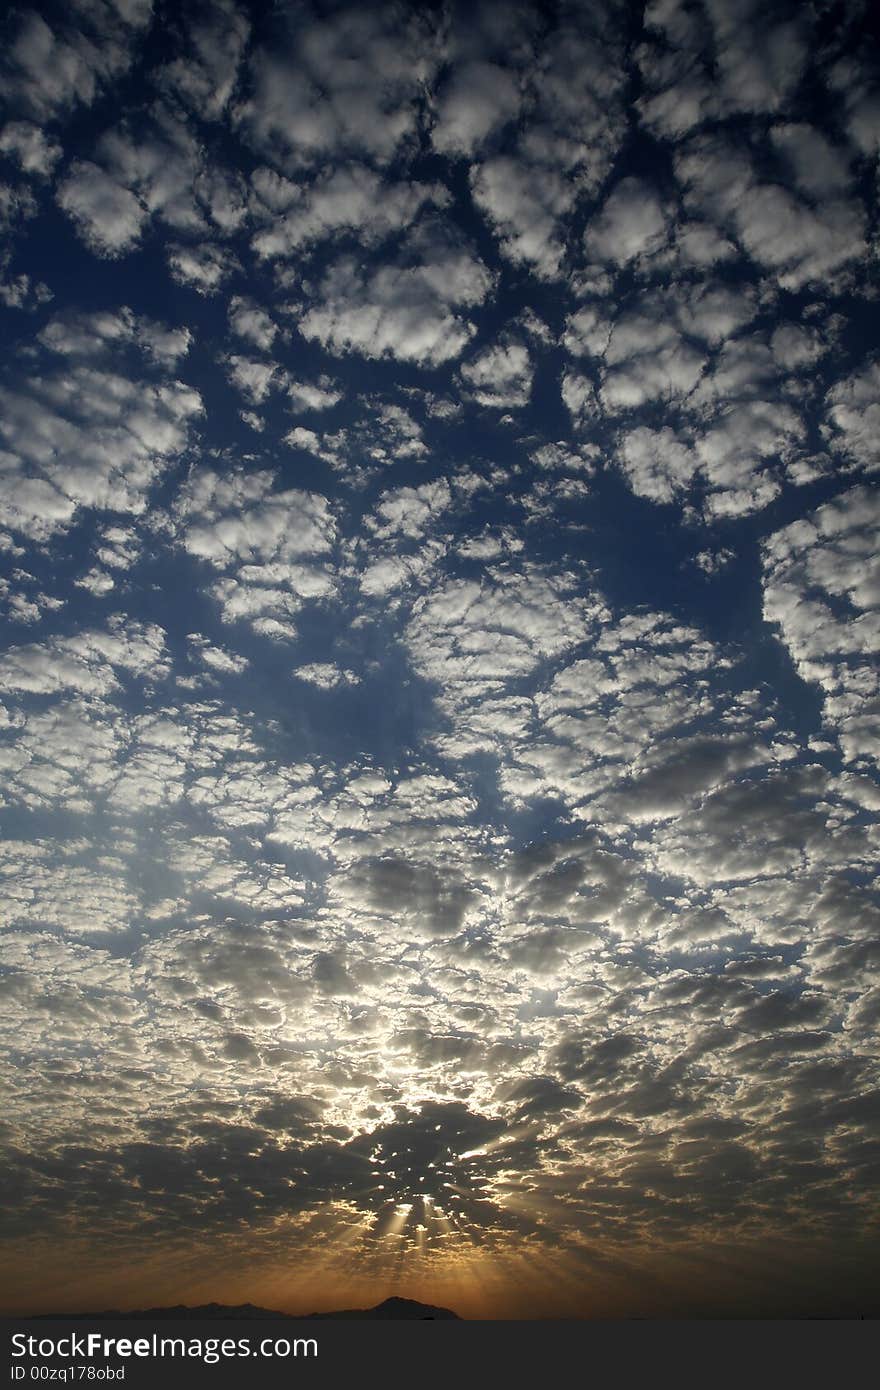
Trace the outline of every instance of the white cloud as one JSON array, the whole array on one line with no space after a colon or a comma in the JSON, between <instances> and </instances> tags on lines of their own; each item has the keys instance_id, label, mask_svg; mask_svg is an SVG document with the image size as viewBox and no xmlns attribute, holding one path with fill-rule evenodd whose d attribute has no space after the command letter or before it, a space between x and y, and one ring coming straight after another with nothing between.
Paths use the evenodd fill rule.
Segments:
<instances>
[{"instance_id":1,"label":"white cloud","mask_svg":"<svg viewBox=\"0 0 880 1390\"><path fill-rule=\"evenodd\" d=\"M689 11L680 5L648 5L645 16L649 37L637 56L646 91L636 104L642 124L661 138L676 139L707 121L744 114L759 115L778 113L791 101L809 57L807 27L802 17L778 18L751 0L706 0L706 4ZM666 42L656 42L661 34Z\"/></svg>"},{"instance_id":2,"label":"white cloud","mask_svg":"<svg viewBox=\"0 0 880 1390\"><path fill-rule=\"evenodd\" d=\"M591 624L578 651L540 677L527 702L528 718L509 730L508 756L499 780L510 802L525 805L533 798L559 797L584 821L610 827L625 819L667 815L666 804L680 807L731 765L730 758L752 757L745 745L728 748L719 726L710 719L717 710L708 677L729 670L730 662L695 629L682 626L665 614L644 611L612 621L611 614L596 599ZM686 760L683 730L694 739ZM752 728L753 716L746 712L746 728ZM714 735L706 741L707 723Z\"/></svg>"},{"instance_id":3,"label":"white cloud","mask_svg":"<svg viewBox=\"0 0 880 1390\"><path fill-rule=\"evenodd\" d=\"M563 441L544 444L530 454L530 459L543 469L548 471L565 470L577 473L592 474L600 451L596 446L570 446Z\"/></svg>"},{"instance_id":4,"label":"white cloud","mask_svg":"<svg viewBox=\"0 0 880 1390\"><path fill-rule=\"evenodd\" d=\"M266 226L255 232L252 245L259 258L288 257L337 236L353 233L364 245L375 245L410 226L424 207L445 207L450 197L442 186L409 181L390 181L364 165L350 164L331 170L304 189L299 185L287 183L289 204L279 213L269 204ZM256 185L277 203L279 190L275 181L269 182L265 177Z\"/></svg>"},{"instance_id":5,"label":"white cloud","mask_svg":"<svg viewBox=\"0 0 880 1390\"><path fill-rule=\"evenodd\" d=\"M367 9L341 11L321 20L304 11L292 17L287 52L281 44L255 50L250 62L251 96L234 108L234 119L252 145L285 167L296 168L350 152L384 163L390 161L402 142L416 130L420 86L432 61L418 17L402 21L400 14L383 5Z\"/></svg>"},{"instance_id":6,"label":"white cloud","mask_svg":"<svg viewBox=\"0 0 880 1390\"><path fill-rule=\"evenodd\" d=\"M61 314L50 320L37 337L43 346L64 357L98 358L113 353L117 354L128 345L136 345L152 362L164 367L173 367L188 352L192 342L192 332L186 327L176 329L133 313L128 307L122 306L113 312L106 311L89 314Z\"/></svg>"},{"instance_id":7,"label":"white cloud","mask_svg":"<svg viewBox=\"0 0 880 1390\"><path fill-rule=\"evenodd\" d=\"M130 250L138 243L150 215L142 201L129 189L123 186L97 165L89 161L75 160L58 190L58 204L71 217L90 248L98 254L115 258Z\"/></svg>"},{"instance_id":8,"label":"white cloud","mask_svg":"<svg viewBox=\"0 0 880 1390\"><path fill-rule=\"evenodd\" d=\"M45 615L65 608L66 600L33 589L34 577L26 571L14 570L10 579L0 579L0 595L7 608L8 619L14 623L30 625L41 621ZM24 586L17 589L13 586L17 583Z\"/></svg>"},{"instance_id":9,"label":"white cloud","mask_svg":"<svg viewBox=\"0 0 880 1390\"><path fill-rule=\"evenodd\" d=\"M831 88L843 101L848 134L855 147L860 153L869 157L876 156L880 141L880 100L877 93L876 77L869 60L864 62L860 54L851 53L838 59L827 74L827 79Z\"/></svg>"},{"instance_id":10,"label":"white cloud","mask_svg":"<svg viewBox=\"0 0 880 1390\"><path fill-rule=\"evenodd\" d=\"M516 263L524 264L541 278L552 279L559 274L565 252L565 236L562 219L574 206L575 190L565 175L551 167L530 164L508 156L499 156L471 168L471 182L474 201L496 231L502 253Z\"/></svg>"},{"instance_id":11,"label":"white cloud","mask_svg":"<svg viewBox=\"0 0 880 1390\"><path fill-rule=\"evenodd\" d=\"M140 553L140 540L135 529L112 525L103 527L99 533L101 543L96 552L98 560L114 569L129 569Z\"/></svg>"},{"instance_id":12,"label":"white cloud","mask_svg":"<svg viewBox=\"0 0 880 1390\"><path fill-rule=\"evenodd\" d=\"M222 675L240 674L249 667L250 662L243 656L213 644L199 633L187 635L190 660L195 664L201 664L207 667L210 672Z\"/></svg>"},{"instance_id":13,"label":"white cloud","mask_svg":"<svg viewBox=\"0 0 880 1390\"><path fill-rule=\"evenodd\" d=\"M395 403L377 403L376 415L373 423L377 428L382 441L370 450L371 456L384 461L389 458L420 458L426 455L428 450L423 438L421 427L406 408Z\"/></svg>"},{"instance_id":14,"label":"white cloud","mask_svg":"<svg viewBox=\"0 0 880 1390\"><path fill-rule=\"evenodd\" d=\"M829 349L829 345L817 329L805 325L781 323L773 330L770 344L774 357L785 370L797 371L812 367Z\"/></svg>"},{"instance_id":15,"label":"white cloud","mask_svg":"<svg viewBox=\"0 0 880 1390\"><path fill-rule=\"evenodd\" d=\"M290 379L285 386L294 412L321 411L331 408L344 398L342 390L331 378L325 376L318 379L316 383Z\"/></svg>"},{"instance_id":16,"label":"white cloud","mask_svg":"<svg viewBox=\"0 0 880 1390\"><path fill-rule=\"evenodd\" d=\"M716 60L721 81L719 104L724 112L768 113L779 110L792 95L799 82L808 58L807 39L799 18L768 24L766 10L755 0L706 0L706 7L712 23Z\"/></svg>"},{"instance_id":17,"label":"white cloud","mask_svg":"<svg viewBox=\"0 0 880 1390\"><path fill-rule=\"evenodd\" d=\"M8 280L0 278L0 301L8 308L23 309L32 312L42 305L52 300L54 294L42 280L34 282L27 273L23 272ZM8 255L0 259L0 277L7 268L10 258Z\"/></svg>"},{"instance_id":18,"label":"white cloud","mask_svg":"<svg viewBox=\"0 0 880 1390\"><path fill-rule=\"evenodd\" d=\"M173 277L178 283L189 286L202 295L210 295L216 292L224 281L238 268L236 258L228 249L211 243L203 243L188 246L181 244L169 246L167 251L169 267Z\"/></svg>"},{"instance_id":19,"label":"white cloud","mask_svg":"<svg viewBox=\"0 0 880 1390\"><path fill-rule=\"evenodd\" d=\"M607 350L612 328L609 306L601 301L592 301L583 305L568 316L563 337L564 346L572 355L579 356L602 357Z\"/></svg>"},{"instance_id":20,"label":"white cloud","mask_svg":"<svg viewBox=\"0 0 880 1390\"><path fill-rule=\"evenodd\" d=\"M670 257L686 268L696 268L704 270L736 258L738 253L734 243L715 227L704 222L684 219L675 226ZM662 255L658 259L658 268L662 263Z\"/></svg>"},{"instance_id":21,"label":"white cloud","mask_svg":"<svg viewBox=\"0 0 880 1390\"><path fill-rule=\"evenodd\" d=\"M2 890L4 914L11 925L59 929L72 936L87 936L97 933L125 931L136 909L137 902L118 866L102 871L91 864L62 863L18 863L14 886L7 879Z\"/></svg>"},{"instance_id":22,"label":"white cloud","mask_svg":"<svg viewBox=\"0 0 880 1390\"><path fill-rule=\"evenodd\" d=\"M866 254L866 224L863 206L854 199L825 198L816 207L779 184L760 181L744 151L717 137L694 140L675 159L687 209L714 220L737 237L747 254L787 290L798 290L843 274Z\"/></svg>"},{"instance_id":23,"label":"white cloud","mask_svg":"<svg viewBox=\"0 0 880 1390\"><path fill-rule=\"evenodd\" d=\"M662 247L668 236L668 219L655 189L640 179L628 176L615 186L599 213L588 222L585 237L585 246L588 253L602 260L624 265L636 258L653 253Z\"/></svg>"},{"instance_id":24,"label":"white cloud","mask_svg":"<svg viewBox=\"0 0 880 1390\"><path fill-rule=\"evenodd\" d=\"M291 560L328 554L333 542L336 527L326 498L295 489L274 492L274 477L268 472L246 473L234 471L221 475L205 467L192 473L179 499L176 510L184 525L183 540L186 550L220 568L234 561L253 563Z\"/></svg>"},{"instance_id":25,"label":"white cloud","mask_svg":"<svg viewBox=\"0 0 880 1390\"><path fill-rule=\"evenodd\" d=\"M0 182L0 228L7 232L13 230L22 222L34 216L37 211L37 202L26 185L13 186L9 184ZM8 252L3 261L4 269L9 259Z\"/></svg>"},{"instance_id":26,"label":"white cloud","mask_svg":"<svg viewBox=\"0 0 880 1390\"><path fill-rule=\"evenodd\" d=\"M0 482L8 524L37 540L66 529L81 507L139 514L145 509L148 490L172 460L186 448L194 419L203 411L198 394L178 381L146 381L97 365L77 362L46 374L31 372L26 386L1 391L4 418L0 431L6 443Z\"/></svg>"},{"instance_id":27,"label":"white cloud","mask_svg":"<svg viewBox=\"0 0 880 1390\"><path fill-rule=\"evenodd\" d=\"M752 321L758 312L755 293L747 286L735 290L723 285L706 284L690 288L683 293L669 296L669 308L675 315L683 331L716 347Z\"/></svg>"},{"instance_id":28,"label":"white cloud","mask_svg":"<svg viewBox=\"0 0 880 1390\"><path fill-rule=\"evenodd\" d=\"M12 648L0 659L0 687L3 691L51 694L68 690L83 694L105 694L119 686L119 672L151 680L162 677L167 671L164 631L154 624L143 624L116 616L105 630L82 631L74 635Z\"/></svg>"},{"instance_id":29,"label":"white cloud","mask_svg":"<svg viewBox=\"0 0 880 1390\"><path fill-rule=\"evenodd\" d=\"M270 350L278 330L267 311L252 300L242 296L235 296L230 302L228 313L231 330L237 335L259 348L266 351Z\"/></svg>"},{"instance_id":30,"label":"white cloud","mask_svg":"<svg viewBox=\"0 0 880 1390\"><path fill-rule=\"evenodd\" d=\"M685 493L698 475L710 485L703 507L707 516L734 517L763 508L779 493L783 474L797 484L822 475L821 459L803 453L808 429L800 408L803 388L785 380L783 373L815 361L828 349L820 334L808 326L780 324L768 345L767 334L742 332L760 314L760 299L751 286L732 286L708 280L645 289L631 307L618 308L613 299L590 299L568 318L562 342L571 354L594 360L598 381L570 369L563 376L563 397L578 425L587 428L603 415L623 417L650 406L658 412L658 424L648 425L633 419L618 445L618 461L635 493L668 503Z\"/></svg>"},{"instance_id":31,"label":"white cloud","mask_svg":"<svg viewBox=\"0 0 880 1390\"><path fill-rule=\"evenodd\" d=\"M866 251L866 223L862 207L854 201L829 201L812 210L784 190L770 185L759 185L749 192L735 212L734 220L745 248L756 261L776 272L782 288L797 290L808 284L820 284L833 274L863 257Z\"/></svg>"},{"instance_id":32,"label":"white cloud","mask_svg":"<svg viewBox=\"0 0 880 1390\"><path fill-rule=\"evenodd\" d=\"M226 360L228 376L232 384L253 404L260 404L265 400L277 378L278 368L274 362L242 357L238 354L231 354Z\"/></svg>"},{"instance_id":33,"label":"white cloud","mask_svg":"<svg viewBox=\"0 0 880 1390\"><path fill-rule=\"evenodd\" d=\"M502 340L487 347L462 365L460 373L468 394L480 405L501 408L522 406L528 403L531 391L533 373L531 359L527 348L516 340Z\"/></svg>"},{"instance_id":34,"label":"white cloud","mask_svg":"<svg viewBox=\"0 0 880 1390\"><path fill-rule=\"evenodd\" d=\"M718 491L707 500L710 511L721 516L740 515L763 507L778 494L780 486L772 462L784 458L799 444L805 433L805 427L799 415L788 406L776 401L747 401L727 406L717 414L709 428L697 438L695 447L710 483Z\"/></svg>"},{"instance_id":35,"label":"white cloud","mask_svg":"<svg viewBox=\"0 0 880 1390\"><path fill-rule=\"evenodd\" d=\"M28 121L13 121L6 124L0 132L0 152L15 159L24 173L36 174L43 177L49 177L62 153L61 145L38 126Z\"/></svg>"},{"instance_id":36,"label":"white cloud","mask_svg":"<svg viewBox=\"0 0 880 1390\"><path fill-rule=\"evenodd\" d=\"M299 426L291 430L284 438L284 442L296 448L302 449L321 458L321 440L317 433L304 427Z\"/></svg>"},{"instance_id":37,"label":"white cloud","mask_svg":"<svg viewBox=\"0 0 880 1390\"><path fill-rule=\"evenodd\" d=\"M111 575L94 566L87 574L74 581L77 587L83 588L98 598L114 590L115 582Z\"/></svg>"},{"instance_id":38,"label":"white cloud","mask_svg":"<svg viewBox=\"0 0 880 1390\"><path fill-rule=\"evenodd\" d=\"M213 0L209 13L198 20L188 19L187 32L191 53L186 57L177 57L156 71L154 78L159 86L174 93L202 119L218 120L226 110L235 89L239 67L250 33L250 22L232 0Z\"/></svg>"},{"instance_id":39,"label":"white cloud","mask_svg":"<svg viewBox=\"0 0 880 1390\"><path fill-rule=\"evenodd\" d=\"M667 427L655 431L642 425L620 437L619 461L634 493L657 502L670 502L690 485L700 465L700 460L692 446L678 438L673 430Z\"/></svg>"},{"instance_id":40,"label":"white cloud","mask_svg":"<svg viewBox=\"0 0 880 1390\"><path fill-rule=\"evenodd\" d=\"M507 687L582 642L590 630L596 604L579 594L572 578L554 578L528 569L511 573L499 572L484 582L450 579L416 602L405 635L416 672L437 685L441 708L455 713L456 729L452 742L467 738L468 725L484 730L477 737L476 748L486 737L490 723L488 709L481 715L480 702L488 696L500 695Z\"/></svg>"},{"instance_id":41,"label":"white cloud","mask_svg":"<svg viewBox=\"0 0 880 1390\"><path fill-rule=\"evenodd\" d=\"M877 497L867 487L858 485L817 509L812 515L777 531L765 543L764 618L777 626L802 678L819 685L823 691L826 728L839 736L846 758L876 757L880 749L880 727L877 714L880 685L873 656L880 638L880 579L877 572L875 539L880 510Z\"/></svg>"},{"instance_id":42,"label":"white cloud","mask_svg":"<svg viewBox=\"0 0 880 1390\"><path fill-rule=\"evenodd\" d=\"M683 336L666 316L635 312L623 316L614 324L604 356L605 364L601 393L603 404L611 412L636 408L655 400L667 401L686 398L697 384L704 370L705 354Z\"/></svg>"},{"instance_id":43,"label":"white cloud","mask_svg":"<svg viewBox=\"0 0 880 1390\"><path fill-rule=\"evenodd\" d=\"M360 590L367 598L386 598L392 595L406 597L415 592L423 592L437 576L438 563L442 560L446 547L444 541L430 537L416 549L407 553L393 547L383 553L374 554L364 566L359 575Z\"/></svg>"},{"instance_id":44,"label":"white cloud","mask_svg":"<svg viewBox=\"0 0 880 1390\"><path fill-rule=\"evenodd\" d=\"M772 142L790 168L798 187L807 195L818 199L832 197L846 193L851 188L852 174L848 153L845 148L835 147L817 127L803 123L783 122L772 128L770 133Z\"/></svg>"},{"instance_id":45,"label":"white cloud","mask_svg":"<svg viewBox=\"0 0 880 1390\"><path fill-rule=\"evenodd\" d=\"M660 138L677 139L701 124L712 110L714 93L711 83L705 75L691 72L664 87L663 78L667 75L660 64L651 65L642 61L643 74L660 86L660 90L647 92L639 100L637 108L641 122L653 134Z\"/></svg>"},{"instance_id":46,"label":"white cloud","mask_svg":"<svg viewBox=\"0 0 880 1390\"><path fill-rule=\"evenodd\" d=\"M297 634L293 619L305 603L327 599L334 590L335 582L329 560L336 534L335 520L325 497L295 489L273 491L274 476L267 472L245 474L235 470L223 475L206 468L192 473L176 504L180 541L188 553L228 573L212 582L209 590L220 605L223 622L247 621L261 635L289 641Z\"/></svg>"},{"instance_id":47,"label":"white cloud","mask_svg":"<svg viewBox=\"0 0 880 1390\"><path fill-rule=\"evenodd\" d=\"M22 12L16 35L7 51L0 87L3 94L39 119L52 118L79 104L90 106L103 88L124 72L130 65L134 43L151 19L152 0L133 0L125 6L108 5L89 13L89 6L78 6L80 13L69 16L80 20L82 28L65 25L56 31L34 10Z\"/></svg>"},{"instance_id":48,"label":"white cloud","mask_svg":"<svg viewBox=\"0 0 880 1390\"><path fill-rule=\"evenodd\" d=\"M562 399L577 425L588 425L596 419L599 413L599 407L595 383L592 378L580 372L569 370L563 374L561 385Z\"/></svg>"},{"instance_id":49,"label":"white cloud","mask_svg":"<svg viewBox=\"0 0 880 1390\"><path fill-rule=\"evenodd\" d=\"M458 311L481 304L489 294L493 281L489 270L440 224L420 227L410 238L403 261L384 264L366 273L355 259L343 258L330 268L324 277L317 297L299 318L298 329L306 339L318 341L325 349L338 354L353 352L372 358L389 357L434 367L459 355L475 332L473 324Z\"/></svg>"},{"instance_id":50,"label":"white cloud","mask_svg":"<svg viewBox=\"0 0 880 1390\"><path fill-rule=\"evenodd\" d=\"M335 689L359 684L359 677L349 669L340 667L334 663L319 662L299 666L293 671L294 676L323 690Z\"/></svg>"},{"instance_id":51,"label":"white cloud","mask_svg":"<svg viewBox=\"0 0 880 1390\"><path fill-rule=\"evenodd\" d=\"M827 859L835 860L835 845L820 797L826 782L822 768L808 766L774 770L769 776L729 782L710 792L701 805L685 813L655 838L657 862L662 871L702 884L743 882L795 872L813 861L820 865Z\"/></svg>"},{"instance_id":52,"label":"white cloud","mask_svg":"<svg viewBox=\"0 0 880 1390\"><path fill-rule=\"evenodd\" d=\"M366 519L366 525L377 539L385 540L393 536L402 536L414 539L421 537L436 519L450 508L452 501L452 493L448 482L444 479L414 487L403 487L385 493L377 504L374 514Z\"/></svg>"},{"instance_id":53,"label":"white cloud","mask_svg":"<svg viewBox=\"0 0 880 1390\"><path fill-rule=\"evenodd\" d=\"M134 133L124 124L107 130L96 143L94 161L75 161L58 191L59 205L70 215L87 244L101 255L116 256L134 247L149 220L155 218L179 231L204 232L208 227L195 197L204 153L188 128L160 106L155 108L151 122Z\"/></svg>"},{"instance_id":54,"label":"white cloud","mask_svg":"<svg viewBox=\"0 0 880 1390\"><path fill-rule=\"evenodd\" d=\"M362 486L382 467L397 461L424 459L428 453L421 426L404 406L378 397L361 397L363 411L348 427L320 433L305 426L296 426L284 436L284 443L314 455L350 481ZM320 402L311 408L322 409L334 404L342 393L331 389L331 382L324 377L324 388L316 393L313 387L302 388L296 383L292 391L294 399L303 390L305 400L312 401L317 393Z\"/></svg>"},{"instance_id":55,"label":"white cloud","mask_svg":"<svg viewBox=\"0 0 880 1390\"><path fill-rule=\"evenodd\" d=\"M694 558L694 564L706 574L711 576L720 572L735 558L735 552L728 548L722 548L718 550L705 550L698 553Z\"/></svg>"},{"instance_id":56,"label":"white cloud","mask_svg":"<svg viewBox=\"0 0 880 1390\"><path fill-rule=\"evenodd\" d=\"M471 158L484 143L516 116L521 101L515 75L495 64L473 61L457 66L437 101L436 117L431 136L434 148L438 153Z\"/></svg>"},{"instance_id":57,"label":"white cloud","mask_svg":"<svg viewBox=\"0 0 880 1390\"><path fill-rule=\"evenodd\" d=\"M835 384L827 394L829 428L825 431L829 444L849 459L872 473L876 471L880 462L880 447L878 443L880 427L880 365L874 363Z\"/></svg>"}]
</instances>

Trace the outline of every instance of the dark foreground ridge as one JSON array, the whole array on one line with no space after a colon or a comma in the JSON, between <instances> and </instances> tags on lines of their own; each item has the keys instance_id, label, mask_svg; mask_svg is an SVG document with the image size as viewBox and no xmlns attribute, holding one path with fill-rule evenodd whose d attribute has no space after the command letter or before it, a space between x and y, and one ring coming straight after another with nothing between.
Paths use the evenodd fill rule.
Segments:
<instances>
[{"instance_id":1,"label":"dark foreground ridge","mask_svg":"<svg viewBox=\"0 0 880 1390\"><path fill-rule=\"evenodd\" d=\"M367 1309L355 1309L311 1314L309 1318L334 1319L414 1319L418 1320L445 1319L458 1319L458 1315L449 1309L423 1304L417 1301L396 1297L390 1297L375 1307Z\"/></svg>"},{"instance_id":2,"label":"dark foreground ridge","mask_svg":"<svg viewBox=\"0 0 880 1390\"><path fill-rule=\"evenodd\" d=\"M231 1306L215 1303L192 1307L181 1305L128 1311L105 1310L82 1313L53 1313L36 1315L41 1319L116 1320L233 1320L237 1321L278 1320L303 1320L292 1315L249 1304ZM451 1310L397 1297L390 1297L375 1307L366 1309L352 1309L308 1314L308 1319L395 1319L420 1320L458 1319L458 1315Z\"/></svg>"}]
</instances>

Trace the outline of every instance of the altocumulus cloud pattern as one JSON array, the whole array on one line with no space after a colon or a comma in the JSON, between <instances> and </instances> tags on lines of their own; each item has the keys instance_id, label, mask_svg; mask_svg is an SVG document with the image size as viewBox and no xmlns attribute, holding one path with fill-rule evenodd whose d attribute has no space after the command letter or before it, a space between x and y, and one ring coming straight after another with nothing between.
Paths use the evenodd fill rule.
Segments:
<instances>
[{"instance_id":1,"label":"altocumulus cloud pattern","mask_svg":"<svg viewBox=\"0 0 880 1390\"><path fill-rule=\"evenodd\" d=\"M3 369L0 377L2 889L9 1307L242 1294L296 1310L379 1284L476 1313L856 1309L877 1260L878 1117L877 644L880 382L877 329L878 45L868 0L375 4L49 0L7 12L0 67Z\"/></svg>"}]
</instances>

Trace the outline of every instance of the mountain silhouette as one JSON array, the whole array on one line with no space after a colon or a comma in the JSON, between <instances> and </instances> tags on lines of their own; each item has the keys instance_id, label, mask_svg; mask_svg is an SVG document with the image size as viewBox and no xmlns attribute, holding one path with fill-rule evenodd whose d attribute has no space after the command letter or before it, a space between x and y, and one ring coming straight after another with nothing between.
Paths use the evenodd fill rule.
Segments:
<instances>
[{"instance_id":1,"label":"mountain silhouette","mask_svg":"<svg viewBox=\"0 0 880 1390\"><path fill-rule=\"evenodd\" d=\"M109 1309L86 1312L54 1312L35 1315L42 1319L63 1319L130 1320L264 1320L270 1319L289 1320L291 1315L248 1303L240 1305L225 1305L214 1302L204 1305L193 1306L179 1305L132 1310Z\"/></svg>"},{"instance_id":2,"label":"mountain silhouette","mask_svg":"<svg viewBox=\"0 0 880 1390\"><path fill-rule=\"evenodd\" d=\"M87 1312L58 1312L35 1315L41 1319L158 1320L286 1320L302 1320L295 1315L264 1308L248 1303L240 1305L226 1305L213 1303L198 1306L178 1305L137 1310L107 1310ZM451 1310L404 1298L390 1297L373 1308L317 1312L306 1315L308 1319L355 1319L458 1320L458 1315Z\"/></svg>"},{"instance_id":3,"label":"mountain silhouette","mask_svg":"<svg viewBox=\"0 0 880 1390\"><path fill-rule=\"evenodd\" d=\"M458 1315L449 1309L424 1304L416 1301L398 1297L389 1297L377 1306L367 1309L355 1309L311 1314L309 1318L332 1319L414 1319L418 1320L447 1319L458 1319Z\"/></svg>"}]
</instances>

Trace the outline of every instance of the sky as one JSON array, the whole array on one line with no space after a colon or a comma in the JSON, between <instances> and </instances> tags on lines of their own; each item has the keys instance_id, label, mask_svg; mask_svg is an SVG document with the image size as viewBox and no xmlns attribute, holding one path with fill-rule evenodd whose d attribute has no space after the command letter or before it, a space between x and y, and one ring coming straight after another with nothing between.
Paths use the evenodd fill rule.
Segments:
<instances>
[{"instance_id":1,"label":"sky","mask_svg":"<svg viewBox=\"0 0 880 1390\"><path fill-rule=\"evenodd\" d=\"M0 42L0 332L0 622L4 1247L3 1308L17 1312L244 1300L295 1313L414 1296L473 1317L783 1316L877 1311L880 1142L877 826L880 377L878 314L879 31L867 0L376 4L49 0L8 9Z\"/></svg>"}]
</instances>

